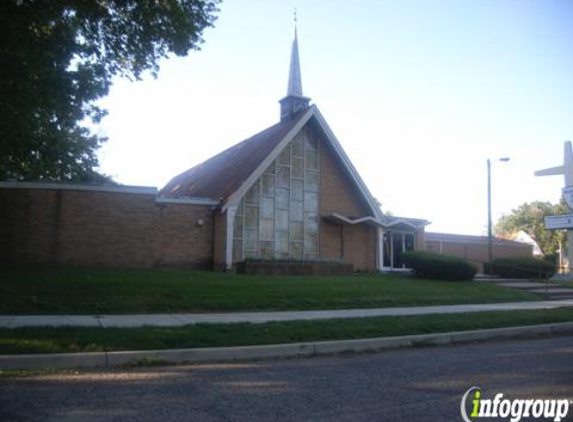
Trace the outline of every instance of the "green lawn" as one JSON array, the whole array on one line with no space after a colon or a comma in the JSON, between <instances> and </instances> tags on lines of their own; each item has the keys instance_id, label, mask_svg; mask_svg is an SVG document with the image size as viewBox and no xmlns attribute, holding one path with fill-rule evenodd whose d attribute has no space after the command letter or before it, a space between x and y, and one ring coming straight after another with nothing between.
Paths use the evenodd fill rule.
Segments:
<instances>
[{"instance_id":1,"label":"green lawn","mask_svg":"<svg viewBox=\"0 0 573 422\"><path fill-rule=\"evenodd\" d=\"M200 325L168 328L162 327L148 327L131 329L109 328L24 328L10 330L0 329L0 354L50 353L95 351L144 350L180 348L213 347L266 344L379 337L470 330L511 326L518 326L557 322L573 321L573 308L562 309L525 311L485 312L481 313L396 317L384 317L353 319L337 319L321 321L307 321L277 322L261 324L240 324Z\"/></svg>"},{"instance_id":2,"label":"green lawn","mask_svg":"<svg viewBox=\"0 0 573 422\"><path fill-rule=\"evenodd\" d=\"M0 314L74 314L200 312L261 310L299 310L389 307L419 305L506 302L537 300L538 296L532 293L514 290L482 282L446 282L417 279L394 275L356 275L345 277L282 277L256 276L194 271L154 270L95 270L73 269L21 269L0 271Z\"/></svg>"}]
</instances>

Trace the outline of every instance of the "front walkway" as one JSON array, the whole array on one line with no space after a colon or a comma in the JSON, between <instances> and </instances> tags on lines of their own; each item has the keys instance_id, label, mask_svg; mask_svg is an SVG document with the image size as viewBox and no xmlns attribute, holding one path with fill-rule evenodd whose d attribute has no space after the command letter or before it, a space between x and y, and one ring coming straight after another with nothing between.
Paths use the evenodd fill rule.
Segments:
<instances>
[{"instance_id":1,"label":"front walkway","mask_svg":"<svg viewBox=\"0 0 573 422\"><path fill-rule=\"evenodd\" d=\"M298 311L220 313L202 314L197 313L177 314L116 315L53 315L31 316L0 316L0 328L10 328L50 326L55 327L75 326L86 327L107 327L129 328L147 326L179 326L197 324L258 323L278 321L317 320L340 318L350 318L421 315L464 313L492 311L503 311L549 309L564 307L573 307L573 299L562 300L504 303L431 306L369 309Z\"/></svg>"},{"instance_id":2,"label":"front walkway","mask_svg":"<svg viewBox=\"0 0 573 422\"><path fill-rule=\"evenodd\" d=\"M573 288L551 282L525 279L493 279L481 278L481 281L492 282L498 285L515 289L528 291L539 295L543 298L551 300L573 299Z\"/></svg>"}]
</instances>

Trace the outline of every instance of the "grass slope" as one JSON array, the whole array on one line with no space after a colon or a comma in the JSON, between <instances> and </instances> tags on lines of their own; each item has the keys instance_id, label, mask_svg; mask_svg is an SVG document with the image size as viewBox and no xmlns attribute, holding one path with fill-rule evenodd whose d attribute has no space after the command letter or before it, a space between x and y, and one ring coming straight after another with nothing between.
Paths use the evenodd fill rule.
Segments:
<instances>
[{"instance_id":1,"label":"grass slope","mask_svg":"<svg viewBox=\"0 0 573 422\"><path fill-rule=\"evenodd\" d=\"M505 288L488 283L468 282L446 282L416 279L393 275L357 275L346 277L291 277L257 276L195 271L151 270L26 269L0 271L0 314L71 314L205 312L224 311L338 309L387 307L424 305L504 302L538 300L536 294Z\"/></svg>"},{"instance_id":2,"label":"grass slope","mask_svg":"<svg viewBox=\"0 0 573 422\"><path fill-rule=\"evenodd\" d=\"M573 321L573 308L527 311L483 312L468 314L431 315L425 316L361 318L359 319L337 319L322 321L300 321L251 324L192 325L181 327L149 327L130 329L108 328L42 328L0 329L0 354L48 353L127 350L141 350L252 345L365 338L470 330L501 327L531 325L546 323Z\"/></svg>"}]
</instances>

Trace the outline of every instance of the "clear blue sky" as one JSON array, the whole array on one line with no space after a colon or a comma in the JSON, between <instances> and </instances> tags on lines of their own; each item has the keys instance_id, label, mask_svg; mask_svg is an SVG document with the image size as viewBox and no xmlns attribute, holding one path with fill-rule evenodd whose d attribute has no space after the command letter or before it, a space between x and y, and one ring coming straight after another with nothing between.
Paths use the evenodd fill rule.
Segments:
<instances>
[{"instance_id":1,"label":"clear blue sky","mask_svg":"<svg viewBox=\"0 0 573 422\"><path fill-rule=\"evenodd\" d=\"M215 27L205 32L202 50L164 61L158 79L147 77L143 82L116 81L109 96L101 102L110 111L98 130L111 138L101 151L102 170L125 184L161 186L175 175L278 121L279 109L277 101L285 95L295 6L298 12L298 33L304 93L318 106L375 197L394 215L423 218L433 221L428 230L482 235L486 226L486 159L511 156L511 162L493 164L494 218L525 202L538 199L557 202L563 182L561 177L534 178L533 171L561 164L564 140L573 140L573 0L298 0L231 0L222 3Z\"/></svg>"}]
</instances>

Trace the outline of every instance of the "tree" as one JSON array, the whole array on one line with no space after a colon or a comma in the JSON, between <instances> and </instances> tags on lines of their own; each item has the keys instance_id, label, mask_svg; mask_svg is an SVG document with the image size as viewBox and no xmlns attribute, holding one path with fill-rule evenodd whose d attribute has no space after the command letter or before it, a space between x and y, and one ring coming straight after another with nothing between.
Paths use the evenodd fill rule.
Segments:
<instances>
[{"instance_id":1,"label":"tree","mask_svg":"<svg viewBox=\"0 0 573 422\"><path fill-rule=\"evenodd\" d=\"M91 181L104 180L94 170L98 164L96 151L106 139L94 133L88 128L90 123L97 124L107 112L96 105L96 101L108 94L114 75L137 80L147 71L156 76L159 69L159 60L172 54L183 56L203 42L201 35L204 29L213 25L219 0L1 0L0 5L0 180L76 180Z\"/></svg>"},{"instance_id":2,"label":"tree","mask_svg":"<svg viewBox=\"0 0 573 422\"><path fill-rule=\"evenodd\" d=\"M495 226L494 230L496 235L504 237L514 234L521 230L525 231L529 235L536 241L545 255L552 255L557 253L559 248L559 244L564 242L566 234L563 230L556 231L550 230L546 230L544 224L544 217L548 215L567 214L567 206L562 202L554 205L549 202L534 201L530 203L524 203L507 215L502 216Z\"/></svg>"}]
</instances>

